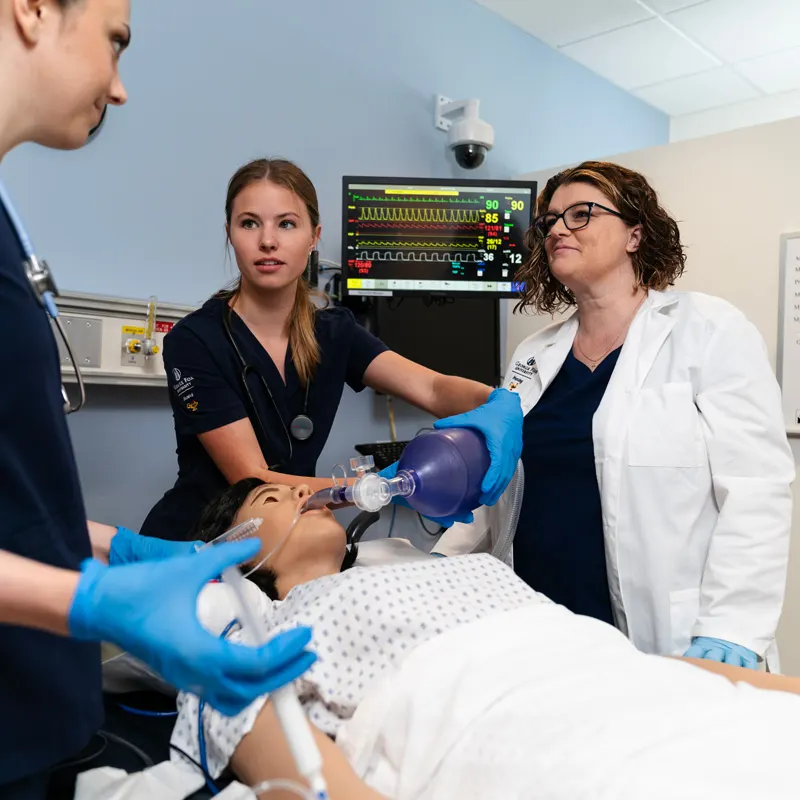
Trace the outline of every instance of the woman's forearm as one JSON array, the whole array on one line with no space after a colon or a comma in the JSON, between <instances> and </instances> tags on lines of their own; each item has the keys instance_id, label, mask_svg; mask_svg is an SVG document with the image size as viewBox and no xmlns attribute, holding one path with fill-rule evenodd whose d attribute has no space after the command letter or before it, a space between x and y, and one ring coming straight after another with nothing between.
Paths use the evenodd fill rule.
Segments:
<instances>
[{"instance_id":1,"label":"woman's forearm","mask_svg":"<svg viewBox=\"0 0 800 800\"><path fill-rule=\"evenodd\" d=\"M118 531L116 527L99 523L92 521L87 521L87 526L92 549L93 557L107 564L110 556L111 541Z\"/></svg>"},{"instance_id":2,"label":"woman's forearm","mask_svg":"<svg viewBox=\"0 0 800 800\"><path fill-rule=\"evenodd\" d=\"M79 573L46 565L2 551L0 551L0 623L40 629L61 635L68 635L67 620L79 579Z\"/></svg>"},{"instance_id":3,"label":"woman's forearm","mask_svg":"<svg viewBox=\"0 0 800 800\"><path fill-rule=\"evenodd\" d=\"M680 659L706 671L721 675L733 683L746 683L755 687L775 691L779 691L800 694L800 678L776 674L762 672L703 659L682 658Z\"/></svg>"},{"instance_id":4,"label":"woman's forearm","mask_svg":"<svg viewBox=\"0 0 800 800\"><path fill-rule=\"evenodd\" d=\"M438 374L434 382L434 395L432 413L439 418L443 418L467 412L487 402L492 388L481 383L460 377Z\"/></svg>"},{"instance_id":5,"label":"woman's forearm","mask_svg":"<svg viewBox=\"0 0 800 800\"><path fill-rule=\"evenodd\" d=\"M245 736L235 751L231 763L234 772L240 781L250 786L269 780L286 779L308 786L299 775L271 703L267 702L262 709L250 733ZM335 743L317 729L312 726L317 744L323 757L323 771L331 800L387 800L368 786L355 773L342 752ZM296 794L276 792L269 793L270 800L294 800Z\"/></svg>"}]
</instances>

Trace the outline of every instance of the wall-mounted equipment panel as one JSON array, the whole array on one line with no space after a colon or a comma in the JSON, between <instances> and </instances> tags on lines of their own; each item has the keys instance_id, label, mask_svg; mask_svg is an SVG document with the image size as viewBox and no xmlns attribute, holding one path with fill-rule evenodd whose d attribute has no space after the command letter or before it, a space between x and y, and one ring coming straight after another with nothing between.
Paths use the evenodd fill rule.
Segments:
<instances>
[{"instance_id":1,"label":"wall-mounted equipment panel","mask_svg":"<svg viewBox=\"0 0 800 800\"><path fill-rule=\"evenodd\" d=\"M70 342L73 354L86 384L135 385L167 385L163 362L163 338L180 319L193 311L195 307L158 303L153 296L148 300L127 299L65 292L59 295L60 318ZM72 361L63 344L57 336L64 382L76 382Z\"/></svg>"}]
</instances>

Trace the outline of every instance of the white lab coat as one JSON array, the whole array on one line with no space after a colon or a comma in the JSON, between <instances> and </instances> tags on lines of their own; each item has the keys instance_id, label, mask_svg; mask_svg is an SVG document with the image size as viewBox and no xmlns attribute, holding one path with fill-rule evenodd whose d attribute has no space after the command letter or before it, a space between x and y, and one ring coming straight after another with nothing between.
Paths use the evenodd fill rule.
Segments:
<instances>
[{"instance_id":1,"label":"white lab coat","mask_svg":"<svg viewBox=\"0 0 800 800\"><path fill-rule=\"evenodd\" d=\"M791 519L791 487L796 470L785 432L779 391L761 336L739 311L721 299L695 293L651 291L635 318L602 401L593 420L594 451L602 509L609 584L616 624L643 652L681 655L695 636L715 637L743 645L768 659L768 668L778 669L774 639L784 597ZM506 387L519 394L525 415L533 408L560 369L573 344L579 323L574 315L527 338L516 350L506 373ZM501 517L495 509L481 508L472 526L455 525L436 549L449 554L465 549L479 540L493 541Z\"/></svg>"}]
</instances>

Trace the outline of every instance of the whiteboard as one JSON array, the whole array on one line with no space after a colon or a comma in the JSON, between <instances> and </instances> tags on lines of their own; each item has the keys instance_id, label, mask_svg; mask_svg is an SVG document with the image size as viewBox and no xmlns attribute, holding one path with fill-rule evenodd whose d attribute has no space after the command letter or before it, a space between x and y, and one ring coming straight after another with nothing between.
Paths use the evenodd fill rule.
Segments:
<instances>
[{"instance_id":1,"label":"whiteboard","mask_svg":"<svg viewBox=\"0 0 800 800\"><path fill-rule=\"evenodd\" d=\"M800 436L800 232L781 236L779 331L777 358L777 375L781 386L783 402L783 409L787 433Z\"/></svg>"}]
</instances>

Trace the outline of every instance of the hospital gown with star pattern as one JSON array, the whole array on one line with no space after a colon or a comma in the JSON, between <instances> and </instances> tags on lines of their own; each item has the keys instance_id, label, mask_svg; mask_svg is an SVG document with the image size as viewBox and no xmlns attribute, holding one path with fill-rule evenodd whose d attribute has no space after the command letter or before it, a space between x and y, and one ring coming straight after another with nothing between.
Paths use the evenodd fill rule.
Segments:
<instances>
[{"instance_id":1,"label":"hospital gown with star pattern","mask_svg":"<svg viewBox=\"0 0 800 800\"><path fill-rule=\"evenodd\" d=\"M417 646L445 632L489 616L548 600L521 581L512 570L490 555L483 554L352 569L294 587L283 601L272 602L262 594L259 612L266 619L272 634L305 624L313 629L312 649L319 655L316 664L295 684L302 704L312 722L323 732L335 738L341 725L350 719L372 685L397 666ZM226 717L206 705L202 714L209 771L215 778L225 769L242 738L251 730L267 696L263 696L235 717ZM179 714L172 738L173 744L199 762L198 701L194 695L181 693L178 700ZM241 640L241 630L230 635L231 641Z\"/></svg>"}]
</instances>

